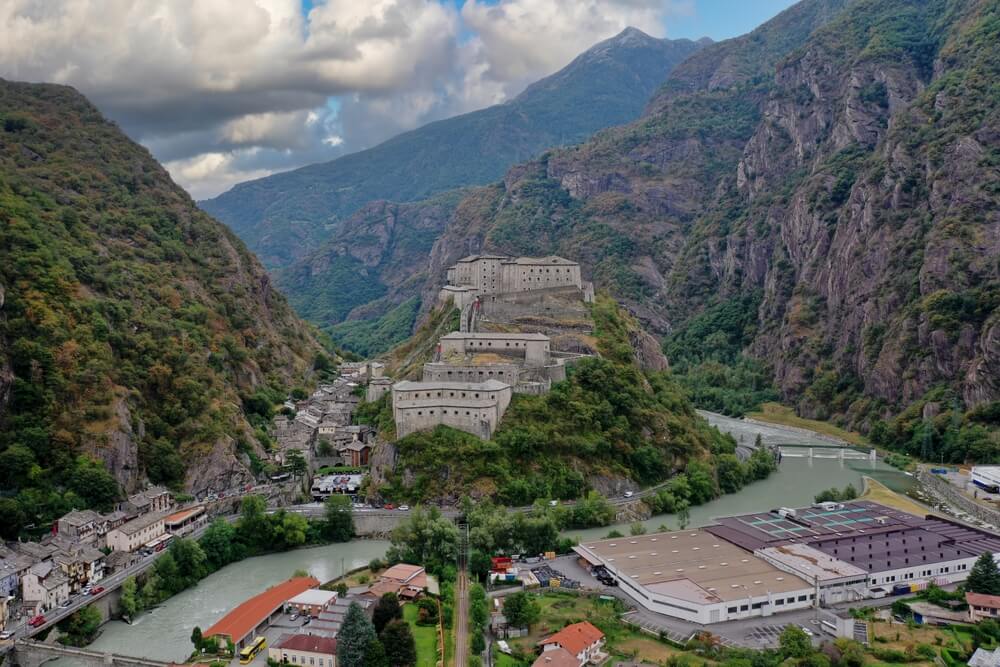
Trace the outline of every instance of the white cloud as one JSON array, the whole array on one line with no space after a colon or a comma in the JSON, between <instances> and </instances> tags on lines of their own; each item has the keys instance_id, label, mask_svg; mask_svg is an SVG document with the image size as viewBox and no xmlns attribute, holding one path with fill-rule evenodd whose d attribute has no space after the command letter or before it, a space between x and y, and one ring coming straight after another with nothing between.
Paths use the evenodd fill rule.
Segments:
<instances>
[{"instance_id":1,"label":"white cloud","mask_svg":"<svg viewBox=\"0 0 1000 667\"><path fill-rule=\"evenodd\" d=\"M664 14L675 0L500 0L496 4L469 0L459 13L450 0L325 0L303 15L301 0L4 0L0 5L0 77L72 84L163 160L176 179L197 197L211 196L237 182L355 151L427 122L506 100L532 81L558 69L591 44L633 25L652 34L662 34Z\"/></svg>"}]
</instances>

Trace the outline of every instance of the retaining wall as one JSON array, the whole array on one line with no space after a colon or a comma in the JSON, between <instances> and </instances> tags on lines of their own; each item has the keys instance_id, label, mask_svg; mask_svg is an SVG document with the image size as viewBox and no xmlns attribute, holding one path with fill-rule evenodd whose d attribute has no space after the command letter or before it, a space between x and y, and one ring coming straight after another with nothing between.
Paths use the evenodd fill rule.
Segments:
<instances>
[{"instance_id":1,"label":"retaining wall","mask_svg":"<svg viewBox=\"0 0 1000 667\"><path fill-rule=\"evenodd\" d=\"M939 496L947 502L979 520L990 524L995 527L1000 527L1000 512L983 506L968 498L945 479L922 469L917 476L919 481L933 493Z\"/></svg>"}]
</instances>

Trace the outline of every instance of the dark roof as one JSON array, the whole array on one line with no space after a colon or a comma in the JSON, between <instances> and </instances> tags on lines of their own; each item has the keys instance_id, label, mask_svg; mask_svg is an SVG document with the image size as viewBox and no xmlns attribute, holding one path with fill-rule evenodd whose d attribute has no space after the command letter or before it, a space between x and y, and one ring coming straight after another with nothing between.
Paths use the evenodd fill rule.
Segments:
<instances>
[{"instance_id":1,"label":"dark roof","mask_svg":"<svg viewBox=\"0 0 1000 667\"><path fill-rule=\"evenodd\" d=\"M275 647L279 649L317 653L332 655L336 655L336 639L324 636L314 635L296 634L298 635L285 636L281 637Z\"/></svg>"},{"instance_id":2,"label":"dark roof","mask_svg":"<svg viewBox=\"0 0 1000 667\"><path fill-rule=\"evenodd\" d=\"M705 527L706 531L750 551L793 543L802 543L869 572L875 572L974 557L987 552L1000 554L1000 536L950 520L933 516L919 517L867 501L854 501L829 509L816 506L796 509L794 516L780 516L777 510L720 518L715 525Z\"/></svg>"},{"instance_id":3,"label":"dark roof","mask_svg":"<svg viewBox=\"0 0 1000 667\"><path fill-rule=\"evenodd\" d=\"M795 516L780 516L776 510L719 518L716 525L704 527L709 532L749 550L795 542L810 543L814 540L826 537L836 538L872 532L882 532L900 527L920 525L925 519L868 501L856 501L839 504L837 508L827 509L817 506L795 509Z\"/></svg>"}]
</instances>

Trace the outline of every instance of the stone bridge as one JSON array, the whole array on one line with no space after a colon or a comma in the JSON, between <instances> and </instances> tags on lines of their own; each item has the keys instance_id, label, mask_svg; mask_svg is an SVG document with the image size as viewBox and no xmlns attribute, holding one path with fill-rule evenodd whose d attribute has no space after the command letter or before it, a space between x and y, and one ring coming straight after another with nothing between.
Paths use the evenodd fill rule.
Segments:
<instances>
[{"instance_id":1,"label":"stone bridge","mask_svg":"<svg viewBox=\"0 0 1000 667\"><path fill-rule=\"evenodd\" d=\"M21 640L15 643L14 649L7 657L10 665L21 667L40 667L47 662L60 658L66 658L83 667L170 667L171 663L120 655L64 646L56 644L46 644L31 640Z\"/></svg>"}]
</instances>

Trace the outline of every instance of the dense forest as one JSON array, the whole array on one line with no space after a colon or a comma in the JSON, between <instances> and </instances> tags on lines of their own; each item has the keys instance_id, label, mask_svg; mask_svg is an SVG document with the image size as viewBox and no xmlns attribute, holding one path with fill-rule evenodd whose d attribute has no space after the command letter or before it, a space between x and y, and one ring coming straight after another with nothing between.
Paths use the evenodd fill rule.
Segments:
<instances>
[{"instance_id":1,"label":"dense forest","mask_svg":"<svg viewBox=\"0 0 1000 667\"><path fill-rule=\"evenodd\" d=\"M261 266L236 237L201 211L144 149L128 139L79 94L67 87L0 82L0 484L0 534L11 538L25 524L43 531L48 521L74 508L109 509L115 501L150 480L181 490L224 488L249 476L247 452L263 451L246 414L243 401L265 389L281 401L289 388L306 380L323 349L271 285Z\"/></svg>"}]
</instances>

